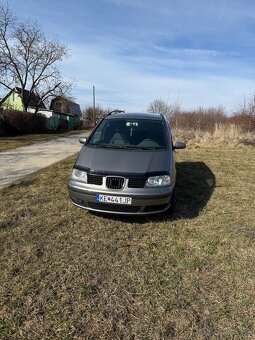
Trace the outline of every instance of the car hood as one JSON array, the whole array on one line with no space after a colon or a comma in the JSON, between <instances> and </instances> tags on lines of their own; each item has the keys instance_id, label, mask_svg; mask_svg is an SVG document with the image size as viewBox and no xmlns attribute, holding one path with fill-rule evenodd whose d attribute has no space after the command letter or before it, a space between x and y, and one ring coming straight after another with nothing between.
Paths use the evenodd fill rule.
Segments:
<instances>
[{"instance_id":1,"label":"car hood","mask_svg":"<svg viewBox=\"0 0 255 340\"><path fill-rule=\"evenodd\" d=\"M109 173L121 174L125 173L134 174L143 174L153 172L167 172L171 173L173 164L172 155L172 151L166 150L156 150L152 151L136 150L124 150L88 147L83 146L76 161L75 165L86 168L92 172Z\"/></svg>"}]
</instances>

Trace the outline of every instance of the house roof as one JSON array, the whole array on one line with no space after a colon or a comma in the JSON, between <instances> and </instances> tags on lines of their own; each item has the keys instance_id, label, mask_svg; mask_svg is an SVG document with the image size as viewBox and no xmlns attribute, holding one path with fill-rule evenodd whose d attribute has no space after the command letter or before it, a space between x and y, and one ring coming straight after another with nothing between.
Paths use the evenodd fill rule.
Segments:
<instances>
[{"instance_id":1,"label":"house roof","mask_svg":"<svg viewBox=\"0 0 255 340\"><path fill-rule=\"evenodd\" d=\"M10 94L10 92L11 94L13 90L12 89L9 93L0 100L0 107L1 105L7 98Z\"/></svg>"},{"instance_id":2,"label":"house roof","mask_svg":"<svg viewBox=\"0 0 255 340\"><path fill-rule=\"evenodd\" d=\"M40 101L40 97L33 92L30 94L28 90L24 90L23 97L23 101L27 101L29 97L30 96L30 98L28 106L35 107L36 107L40 102L40 109L41 108L46 109L46 107L42 101L41 104ZM14 91L20 95L21 95L22 89L18 87L15 87Z\"/></svg>"},{"instance_id":3,"label":"house roof","mask_svg":"<svg viewBox=\"0 0 255 340\"><path fill-rule=\"evenodd\" d=\"M32 91L31 96L28 106L32 107L36 107L40 102L40 97L33 92ZM5 101L10 94L14 92L20 95L21 96L22 89L18 87L15 87L0 101L0 105ZM26 102L29 97L29 92L28 90L24 90L24 94L23 101L25 100ZM46 107L44 103L42 101L39 108L44 109L46 109Z\"/></svg>"},{"instance_id":4,"label":"house roof","mask_svg":"<svg viewBox=\"0 0 255 340\"><path fill-rule=\"evenodd\" d=\"M50 109L54 109L54 104L53 104L55 100L60 100L65 101L69 109L69 113L57 111L54 112L56 112L64 114L74 115L77 116L81 116L82 114L80 107L80 105L72 101L67 98L63 97L56 97L54 98L53 98L50 105Z\"/></svg>"},{"instance_id":5,"label":"house roof","mask_svg":"<svg viewBox=\"0 0 255 340\"><path fill-rule=\"evenodd\" d=\"M79 116L83 113L81 113L80 105L74 102L69 102L69 106L70 112L71 113L75 115Z\"/></svg>"}]
</instances>

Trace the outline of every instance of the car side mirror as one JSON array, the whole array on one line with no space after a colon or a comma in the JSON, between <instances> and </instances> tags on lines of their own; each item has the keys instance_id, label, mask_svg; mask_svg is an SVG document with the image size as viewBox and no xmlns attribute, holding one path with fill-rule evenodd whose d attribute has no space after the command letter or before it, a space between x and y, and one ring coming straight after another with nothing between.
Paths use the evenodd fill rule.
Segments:
<instances>
[{"instance_id":1,"label":"car side mirror","mask_svg":"<svg viewBox=\"0 0 255 340\"><path fill-rule=\"evenodd\" d=\"M87 140L87 138L85 137L81 137L79 140L79 141L81 144L85 144Z\"/></svg>"},{"instance_id":2,"label":"car side mirror","mask_svg":"<svg viewBox=\"0 0 255 340\"><path fill-rule=\"evenodd\" d=\"M173 147L173 149L182 149L186 148L186 144L183 142L181 142L177 141Z\"/></svg>"}]
</instances>

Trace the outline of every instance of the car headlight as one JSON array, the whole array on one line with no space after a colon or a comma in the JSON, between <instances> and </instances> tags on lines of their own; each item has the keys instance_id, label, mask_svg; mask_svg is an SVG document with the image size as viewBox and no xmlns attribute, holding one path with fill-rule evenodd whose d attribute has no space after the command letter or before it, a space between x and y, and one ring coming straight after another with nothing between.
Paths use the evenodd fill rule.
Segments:
<instances>
[{"instance_id":1,"label":"car headlight","mask_svg":"<svg viewBox=\"0 0 255 340\"><path fill-rule=\"evenodd\" d=\"M160 175L162 176L157 176L149 177L146 182L146 187L158 187L169 186L171 183L171 177L168 175Z\"/></svg>"},{"instance_id":2,"label":"car headlight","mask_svg":"<svg viewBox=\"0 0 255 340\"><path fill-rule=\"evenodd\" d=\"M87 172L79 170L74 168L72 171L71 175L71 179L85 183L87 183Z\"/></svg>"}]
</instances>

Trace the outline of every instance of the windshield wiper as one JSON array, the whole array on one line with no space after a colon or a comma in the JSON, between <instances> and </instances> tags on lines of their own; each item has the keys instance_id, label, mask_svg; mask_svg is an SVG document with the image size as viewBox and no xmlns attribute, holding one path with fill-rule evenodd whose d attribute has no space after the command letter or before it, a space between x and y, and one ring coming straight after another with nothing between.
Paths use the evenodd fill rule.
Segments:
<instances>
[{"instance_id":1,"label":"windshield wiper","mask_svg":"<svg viewBox=\"0 0 255 340\"><path fill-rule=\"evenodd\" d=\"M144 150L161 150L165 149L165 147L143 147Z\"/></svg>"},{"instance_id":2,"label":"windshield wiper","mask_svg":"<svg viewBox=\"0 0 255 340\"><path fill-rule=\"evenodd\" d=\"M125 145L120 148L125 149L140 150L151 150L164 149L164 147L149 147L135 146Z\"/></svg>"},{"instance_id":3,"label":"windshield wiper","mask_svg":"<svg viewBox=\"0 0 255 340\"><path fill-rule=\"evenodd\" d=\"M121 149L122 147L117 145L101 144L88 144L91 146L101 148L108 148L117 149Z\"/></svg>"},{"instance_id":4,"label":"windshield wiper","mask_svg":"<svg viewBox=\"0 0 255 340\"><path fill-rule=\"evenodd\" d=\"M88 144L91 146L98 148L102 148L119 149L142 150L157 150L164 149L164 147L145 147L139 146L125 145L121 145L103 144Z\"/></svg>"},{"instance_id":5,"label":"windshield wiper","mask_svg":"<svg viewBox=\"0 0 255 340\"><path fill-rule=\"evenodd\" d=\"M140 147L132 146L128 145L124 145L120 147L123 149L143 149Z\"/></svg>"}]
</instances>

